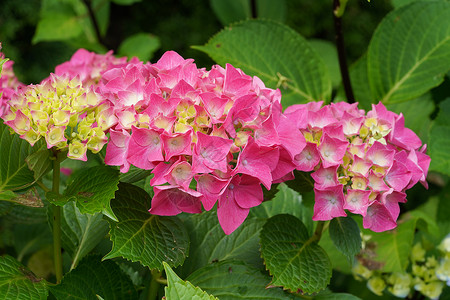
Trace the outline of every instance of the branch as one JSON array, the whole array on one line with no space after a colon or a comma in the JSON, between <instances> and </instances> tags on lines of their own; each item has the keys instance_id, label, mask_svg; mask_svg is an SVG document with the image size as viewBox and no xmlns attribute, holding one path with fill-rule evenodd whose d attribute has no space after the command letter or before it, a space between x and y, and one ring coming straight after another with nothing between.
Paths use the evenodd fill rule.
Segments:
<instances>
[{"instance_id":1,"label":"branch","mask_svg":"<svg viewBox=\"0 0 450 300\"><path fill-rule=\"evenodd\" d=\"M92 22L92 24L94 28L95 34L97 38L98 42L104 46L109 49L109 48L102 36L100 30L100 28L91 5L91 1L89 0L83 0L84 4L85 4L88 11L89 16Z\"/></svg>"},{"instance_id":2,"label":"branch","mask_svg":"<svg viewBox=\"0 0 450 300\"><path fill-rule=\"evenodd\" d=\"M342 4L340 0L333 0L333 14L336 37L335 35L337 47L339 62L340 70L343 84L348 103L354 103L355 101L350 79L345 53L345 47L342 28L342 19L341 19L347 0L342 0Z\"/></svg>"}]
</instances>

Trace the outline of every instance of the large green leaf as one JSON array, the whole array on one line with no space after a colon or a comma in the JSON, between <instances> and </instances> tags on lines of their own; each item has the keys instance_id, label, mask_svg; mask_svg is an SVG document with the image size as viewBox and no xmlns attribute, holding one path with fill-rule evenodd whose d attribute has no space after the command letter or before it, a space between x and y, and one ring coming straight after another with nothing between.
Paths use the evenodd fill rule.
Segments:
<instances>
[{"instance_id":1,"label":"large green leaf","mask_svg":"<svg viewBox=\"0 0 450 300\"><path fill-rule=\"evenodd\" d=\"M112 205L114 211L118 219L118 223L108 219L110 226L110 238L113 243L113 247L111 251L104 259L108 259L120 256L132 261L138 261L142 264L151 268L155 268L162 270L164 260L171 266L177 266L182 264L187 256L189 251L189 239L188 232L179 218L175 217L163 217L149 214L148 211L150 207L150 199L147 193L143 190L133 185L129 184L121 183L119 189L116 193L116 198Z\"/></svg>"},{"instance_id":2,"label":"large green leaf","mask_svg":"<svg viewBox=\"0 0 450 300\"><path fill-rule=\"evenodd\" d=\"M54 14L54 15L45 17L39 20L32 42L35 43L42 41L52 41L65 40L79 36L83 32L83 28L75 14Z\"/></svg>"},{"instance_id":3,"label":"large green leaf","mask_svg":"<svg viewBox=\"0 0 450 300\"><path fill-rule=\"evenodd\" d=\"M417 218L413 218L398 225L395 229L379 233L375 233L368 230L362 230L365 235L370 236L369 244L370 251L369 255L366 259L367 264L373 261L373 265L379 265L382 272L404 272L408 265L409 261L409 257L412 247L416 226Z\"/></svg>"},{"instance_id":4,"label":"large green leaf","mask_svg":"<svg viewBox=\"0 0 450 300\"><path fill-rule=\"evenodd\" d=\"M385 17L376 30L369 45L368 56L368 75L373 97L384 103L395 103L409 100L417 97L434 87L442 83L445 74L450 68L450 1L428 1L426 2L416 2L393 11Z\"/></svg>"},{"instance_id":5,"label":"large green leaf","mask_svg":"<svg viewBox=\"0 0 450 300\"><path fill-rule=\"evenodd\" d=\"M301 195L287 186L286 184L279 184L279 192L275 196L273 200L264 202L260 205L251 209L250 215L255 217L267 219L274 216L278 214L290 214L299 218L303 223L307 227L309 235L312 235L313 227L312 214L313 216L312 210L305 206Z\"/></svg>"},{"instance_id":6,"label":"large green leaf","mask_svg":"<svg viewBox=\"0 0 450 300\"><path fill-rule=\"evenodd\" d=\"M118 50L118 54L126 56L130 58L134 56L138 57L141 61L148 61L152 58L155 51L161 46L160 41L158 37L148 33L139 33L130 36L122 42Z\"/></svg>"},{"instance_id":7,"label":"large green leaf","mask_svg":"<svg viewBox=\"0 0 450 300\"><path fill-rule=\"evenodd\" d=\"M192 274L187 278L191 283L200 287L207 292L212 294L218 297L222 300L247 299L269 300L282 299L289 299L288 295L279 288L266 288L270 282L270 278L259 270L240 261L235 261L227 260L203 267Z\"/></svg>"},{"instance_id":8,"label":"large green leaf","mask_svg":"<svg viewBox=\"0 0 450 300\"><path fill-rule=\"evenodd\" d=\"M435 106L430 93L426 93L426 94L407 102L390 104L386 105L387 109L394 112L403 114L405 119L405 126L412 130L426 143L429 131L429 126L431 121L430 116L434 110Z\"/></svg>"},{"instance_id":9,"label":"large green leaf","mask_svg":"<svg viewBox=\"0 0 450 300\"><path fill-rule=\"evenodd\" d=\"M51 286L50 290L57 300L69 299L92 300L99 300L98 295L103 299L112 299L123 300L128 299L133 300L138 298L136 291L129 277L122 273L118 265L112 261L107 261L101 262L101 256L88 256L81 261L77 268L65 275L59 285Z\"/></svg>"},{"instance_id":10,"label":"large green leaf","mask_svg":"<svg viewBox=\"0 0 450 300\"><path fill-rule=\"evenodd\" d=\"M62 238L62 244L64 249L69 253L72 258L72 262L71 269L73 269L82 258L87 254L104 238L108 231L109 227L107 222L103 220L103 216L101 213L89 214L82 214L76 206L74 202L68 202L62 209L62 220L61 224Z\"/></svg>"},{"instance_id":11,"label":"large green leaf","mask_svg":"<svg viewBox=\"0 0 450 300\"><path fill-rule=\"evenodd\" d=\"M81 213L86 213L93 214L100 212L112 219L117 220L110 206L110 202L115 196L115 192L118 188L119 178L119 171L113 168L101 166L78 170L72 177L62 197L57 197L55 202L53 203L61 205L70 200L74 200ZM55 195L47 193L51 197ZM52 198L48 196L49 200Z\"/></svg>"},{"instance_id":12,"label":"large green leaf","mask_svg":"<svg viewBox=\"0 0 450 300\"><path fill-rule=\"evenodd\" d=\"M450 132L450 98L440 103L440 109L439 114L431 128L429 140L429 154L431 158L430 170L437 171L450 176L450 138L449 140Z\"/></svg>"},{"instance_id":13,"label":"large green leaf","mask_svg":"<svg viewBox=\"0 0 450 300\"><path fill-rule=\"evenodd\" d=\"M211 7L218 18L223 25L225 25L247 19L251 17L251 8L249 0L231 0L227 1L217 0L209 0Z\"/></svg>"},{"instance_id":14,"label":"large green leaf","mask_svg":"<svg viewBox=\"0 0 450 300\"><path fill-rule=\"evenodd\" d=\"M359 103L359 107L367 110L371 110L371 104L376 102L380 99L373 99L370 88L367 71L367 55L365 54L354 63L350 66L349 71L350 79L354 95L355 101ZM345 92L342 83L336 95L335 102L342 101L346 101Z\"/></svg>"},{"instance_id":15,"label":"large green leaf","mask_svg":"<svg viewBox=\"0 0 450 300\"><path fill-rule=\"evenodd\" d=\"M43 143L38 141L33 148L26 140L21 139L17 134L11 134L8 126L4 124L0 120L0 191L7 190L16 190L24 188L34 183L35 179L34 180L33 172L29 169L25 160L28 156L42 149Z\"/></svg>"},{"instance_id":16,"label":"large green leaf","mask_svg":"<svg viewBox=\"0 0 450 300\"><path fill-rule=\"evenodd\" d=\"M42 223L31 226L27 224L15 224L13 228L14 247L16 251L18 260L22 261L25 256L38 250L43 248L45 246L52 244L52 235L49 227L47 223Z\"/></svg>"},{"instance_id":17,"label":"large green leaf","mask_svg":"<svg viewBox=\"0 0 450 300\"><path fill-rule=\"evenodd\" d=\"M216 212L211 211L196 215L189 215L184 219L184 223L189 234L191 243L190 248L190 254L181 268L181 275L188 275L193 271L213 262L221 261L227 259L236 259L245 261L254 265L262 265L259 249L259 234L265 220L253 218L247 218L244 223L231 234L227 235L224 233L218 221Z\"/></svg>"},{"instance_id":18,"label":"large green leaf","mask_svg":"<svg viewBox=\"0 0 450 300\"><path fill-rule=\"evenodd\" d=\"M324 61L331 79L332 85L335 88L340 84L341 80L341 76L339 63L337 50L335 44L329 41L318 39L309 39L308 42Z\"/></svg>"},{"instance_id":19,"label":"large green leaf","mask_svg":"<svg viewBox=\"0 0 450 300\"><path fill-rule=\"evenodd\" d=\"M353 261L354 256L361 250L361 240L360 231L358 226L356 222L350 217L339 217L331 220L329 227L329 233L332 240L337 249L347 257L349 261Z\"/></svg>"},{"instance_id":20,"label":"large green leaf","mask_svg":"<svg viewBox=\"0 0 450 300\"><path fill-rule=\"evenodd\" d=\"M0 256L0 299L13 299L22 300L35 299L47 299L48 292L45 280L36 278L34 274L12 257L8 256Z\"/></svg>"},{"instance_id":21,"label":"large green leaf","mask_svg":"<svg viewBox=\"0 0 450 300\"><path fill-rule=\"evenodd\" d=\"M291 104L322 100L329 101L331 96L331 82L325 64L305 39L292 29L284 25L270 21L248 20L226 28L211 38L205 46L195 46L194 48L205 52L221 65L228 63L243 70L246 74L258 76L270 88L280 87L282 94L282 103L285 108Z\"/></svg>"},{"instance_id":22,"label":"large green leaf","mask_svg":"<svg viewBox=\"0 0 450 300\"><path fill-rule=\"evenodd\" d=\"M325 288L329 282L331 277L331 263L325 251L310 237L304 224L297 218L291 215L284 214L277 215L269 219L264 226L260 236L261 242L261 252L267 268L274 277L270 285L277 286L281 286L292 291L300 290L306 293L315 293Z\"/></svg>"},{"instance_id":23,"label":"large green leaf","mask_svg":"<svg viewBox=\"0 0 450 300\"><path fill-rule=\"evenodd\" d=\"M188 300L192 299L201 300L218 300L215 296L209 295L198 287L196 287L188 281L184 281L179 278L176 273L172 270L168 264L164 262L163 263L167 278L167 287L165 287L165 298L168 300Z\"/></svg>"}]
</instances>

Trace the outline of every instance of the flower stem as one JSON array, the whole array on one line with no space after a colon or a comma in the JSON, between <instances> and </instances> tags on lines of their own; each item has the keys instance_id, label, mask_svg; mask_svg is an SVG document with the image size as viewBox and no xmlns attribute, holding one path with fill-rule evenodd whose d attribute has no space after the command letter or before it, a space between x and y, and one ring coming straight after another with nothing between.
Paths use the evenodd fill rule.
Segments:
<instances>
[{"instance_id":1,"label":"flower stem","mask_svg":"<svg viewBox=\"0 0 450 300\"><path fill-rule=\"evenodd\" d=\"M56 278L56 282L60 284L63 274L62 265L61 242L61 207L53 204L53 237L54 259L54 263ZM60 170L60 162L58 158L58 152L54 152L55 155L53 163L53 179L52 192L59 195Z\"/></svg>"},{"instance_id":2,"label":"flower stem","mask_svg":"<svg viewBox=\"0 0 450 300\"><path fill-rule=\"evenodd\" d=\"M157 299L158 289L160 284L159 281L160 278L162 273L156 269L152 269L154 270L151 270L152 280L151 278L150 285L148 291L147 298L148 300L152 300Z\"/></svg>"},{"instance_id":3,"label":"flower stem","mask_svg":"<svg viewBox=\"0 0 450 300\"><path fill-rule=\"evenodd\" d=\"M315 231L312 237L310 238L314 241L318 243L320 240L323 232L325 228L326 221L318 221Z\"/></svg>"},{"instance_id":4,"label":"flower stem","mask_svg":"<svg viewBox=\"0 0 450 300\"><path fill-rule=\"evenodd\" d=\"M349 103L354 103L355 101L350 79L346 58L345 51L345 47L342 28L342 19L343 11L345 7L347 0L333 0L333 12L334 24L336 36L335 35L336 41L341 75L344 88L348 104Z\"/></svg>"}]
</instances>

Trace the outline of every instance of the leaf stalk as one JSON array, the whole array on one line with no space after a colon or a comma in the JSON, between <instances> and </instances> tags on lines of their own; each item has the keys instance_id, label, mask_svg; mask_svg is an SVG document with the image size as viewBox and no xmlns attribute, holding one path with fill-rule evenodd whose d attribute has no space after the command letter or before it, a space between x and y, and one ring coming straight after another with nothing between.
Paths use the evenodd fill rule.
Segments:
<instances>
[{"instance_id":1,"label":"leaf stalk","mask_svg":"<svg viewBox=\"0 0 450 300\"><path fill-rule=\"evenodd\" d=\"M62 261L61 246L61 207L56 205L52 204L53 208L53 248L55 273L56 277L56 281L58 284L61 282L63 275ZM60 174L60 161L58 158L58 151L54 151L53 170L53 177L52 192L59 196Z\"/></svg>"}]
</instances>

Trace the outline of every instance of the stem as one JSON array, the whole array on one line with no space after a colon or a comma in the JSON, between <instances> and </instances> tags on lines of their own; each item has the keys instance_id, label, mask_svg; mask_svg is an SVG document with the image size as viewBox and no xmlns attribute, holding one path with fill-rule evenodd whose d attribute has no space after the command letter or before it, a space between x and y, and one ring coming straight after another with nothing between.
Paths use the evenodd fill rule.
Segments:
<instances>
[{"instance_id":1,"label":"stem","mask_svg":"<svg viewBox=\"0 0 450 300\"><path fill-rule=\"evenodd\" d=\"M88 11L89 16L92 22L92 24L94 28L95 34L97 38L98 42L107 48L109 48L106 44L101 34L99 25L95 16L95 14L92 8L90 0L83 0L84 4L85 4Z\"/></svg>"},{"instance_id":2,"label":"stem","mask_svg":"<svg viewBox=\"0 0 450 300\"><path fill-rule=\"evenodd\" d=\"M54 263L56 278L56 282L59 284L61 281L63 274L62 265L61 242L61 207L59 206L53 205L53 235L54 257ZM55 194L59 195L59 190L60 168L60 162L58 158L58 152L54 150L53 173L53 183L52 190Z\"/></svg>"},{"instance_id":3,"label":"stem","mask_svg":"<svg viewBox=\"0 0 450 300\"><path fill-rule=\"evenodd\" d=\"M342 28L342 19L341 19L343 12L343 7L341 7L341 1L339 0L333 0L333 14L336 37L335 35L337 47L339 62L340 70L343 84L348 103L354 103L355 101L350 79L345 53L345 47ZM342 1L344 3L348 1Z\"/></svg>"},{"instance_id":4,"label":"stem","mask_svg":"<svg viewBox=\"0 0 450 300\"><path fill-rule=\"evenodd\" d=\"M148 300L152 300L157 299L158 290L159 286L159 280L161 276L162 273L156 269L152 270L151 269L151 273L152 277L148 291L147 298Z\"/></svg>"},{"instance_id":5,"label":"stem","mask_svg":"<svg viewBox=\"0 0 450 300\"><path fill-rule=\"evenodd\" d=\"M253 19L256 19L257 17L256 1L257 0L252 0L250 1L251 9L251 14Z\"/></svg>"},{"instance_id":6,"label":"stem","mask_svg":"<svg viewBox=\"0 0 450 300\"><path fill-rule=\"evenodd\" d=\"M320 240L325 227L326 222L324 221L318 221L318 223L316 227L315 231L312 237L311 236L312 241L319 242Z\"/></svg>"}]
</instances>

